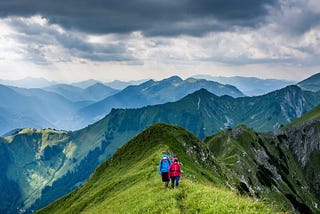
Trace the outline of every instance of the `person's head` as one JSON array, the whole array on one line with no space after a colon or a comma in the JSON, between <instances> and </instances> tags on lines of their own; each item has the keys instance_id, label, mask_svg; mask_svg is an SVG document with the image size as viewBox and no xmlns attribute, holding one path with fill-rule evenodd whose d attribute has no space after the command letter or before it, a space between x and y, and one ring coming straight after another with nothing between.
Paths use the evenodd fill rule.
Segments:
<instances>
[{"instance_id":1,"label":"person's head","mask_svg":"<svg viewBox=\"0 0 320 214\"><path fill-rule=\"evenodd\" d=\"M178 163L178 158L176 156L174 159L173 157L173 162Z\"/></svg>"},{"instance_id":2,"label":"person's head","mask_svg":"<svg viewBox=\"0 0 320 214\"><path fill-rule=\"evenodd\" d=\"M167 155L166 154L162 154L162 159L167 159Z\"/></svg>"}]
</instances>

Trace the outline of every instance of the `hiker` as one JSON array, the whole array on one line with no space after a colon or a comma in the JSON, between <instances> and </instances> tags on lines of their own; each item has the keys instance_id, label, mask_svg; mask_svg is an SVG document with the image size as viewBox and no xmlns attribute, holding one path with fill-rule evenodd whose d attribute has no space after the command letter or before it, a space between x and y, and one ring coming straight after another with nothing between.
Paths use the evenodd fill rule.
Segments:
<instances>
[{"instance_id":1,"label":"hiker","mask_svg":"<svg viewBox=\"0 0 320 214\"><path fill-rule=\"evenodd\" d=\"M158 171L162 178L163 183L164 181L164 186L168 188L169 180L170 182L168 173L169 172L169 168L171 164L171 163L167 155L166 154L162 154L162 159L160 161Z\"/></svg>"},{"instance_id":2,"label":"hiker","mask_svg":"<svg viewBox=\"0 0 320 214\"><path fill-rule=\"evenodd\" d=\"M170 166L169 171L169 177L171 180L171 187L174 188L174 183L176 187L177 188L179 184L179 180L181 175L181 169L180 164L177 157L175 157L174 159L173 157L173 162Z\"/></svg>"}]
</instances>

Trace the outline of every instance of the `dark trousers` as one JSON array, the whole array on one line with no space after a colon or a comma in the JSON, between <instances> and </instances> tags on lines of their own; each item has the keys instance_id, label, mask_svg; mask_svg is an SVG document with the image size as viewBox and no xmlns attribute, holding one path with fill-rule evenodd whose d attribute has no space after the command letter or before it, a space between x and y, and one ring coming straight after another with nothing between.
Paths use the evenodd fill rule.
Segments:
<instances>
[{"instance_id":1,"label":"dark trousers","mask_svg":"<svg viewBox=\"0 0 320 214\"><path fill-rule=\"evenodd\" d=\"M174 188L174 184L177 188L179 184L179 181L180 177L178 176L174 176L172 177L171 178L171 187Z\"/></svg>"}]
</instances>

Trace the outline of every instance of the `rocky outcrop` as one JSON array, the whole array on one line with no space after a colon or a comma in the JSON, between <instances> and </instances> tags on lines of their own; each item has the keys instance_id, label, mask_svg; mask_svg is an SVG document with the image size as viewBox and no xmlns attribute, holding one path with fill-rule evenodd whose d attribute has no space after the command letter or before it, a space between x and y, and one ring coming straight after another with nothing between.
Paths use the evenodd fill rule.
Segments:
<instances>
[{"instance_id":1,"label":"rocky outcrop","mask_svg":"<svg viewBox=\"0 0 320 214\"><path fill-rule=\"evenodd\" d=\"M320 160L320 118L317 118L284 130L276 132L275 135L276 137L291 150L297 159L305 175L305 177L310 187L310 191L314 192L314 193L319 199L320 193L320 164L319 166ZM319 206L315 201L314 206Z\"/></svg>"}]
</instances>

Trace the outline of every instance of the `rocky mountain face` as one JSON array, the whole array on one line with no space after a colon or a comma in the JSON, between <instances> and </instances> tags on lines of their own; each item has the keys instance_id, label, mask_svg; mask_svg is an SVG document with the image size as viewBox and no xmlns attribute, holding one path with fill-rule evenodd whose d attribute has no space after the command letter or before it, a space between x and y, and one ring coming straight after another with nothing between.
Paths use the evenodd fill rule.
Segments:
<instances>
[{"instance_id":1,"label":"rocky mountain face","mask_svg":"<svg viewBox=\"0 0 320 214\"><path fill-rule=\"evenodd\" d=\"M165 124L156 124L147 129L126 144L96 170L89 181L80 188L44 209L39 213L66 213L81 210L93 214L95 210L104 209L106 205L111 211L117 203L107 203L115 197L125 197L130 198L127 188L123 189L126 181L131 188L135 189L139 182L147 183L157 176L157 163L155 154L159 155L161 151L166 151L171 155L177 155L182 163L185 171L181 183L191 183L198 188L198 184L202 182L218 187L223 186L241 195L249 196L264 201L268 204L276 207L273 212L304 213L316 213L320 212L319 203L319 165L315 163L319 160L319 143L319 132L320 118L297 126L276 132L264 133L259 133L242 125L232 129L227 129L207 138L202 143L191 134L179 127ZM193 204L183 203L194 193L185 185L183 191L184 196L177 199L184 204L184 211L194 209ZM139 192L141 198L155 196L159 190L154 190L152 195L146 195L146 190ZM141 201L137 201L132 209L138 209L147 206ZM149 170L134 178L142 169L138 167L146 163L152 164L143 166ZM207 192L206 200L210 200L217 192ZM111 177L123 169L120 176ZM122 204L130 207L130 203L123 201ZM197 198L198 202L204 203L201 198ZM168 201L175 200L168 195ZM314 136L315 141L308 141ZM136 171L131 171L137 167Z\"/></svg>"},{"instance_id":2,"label":"rocky mountain face","mask_svg":"<svg viewBox=\"0 0 320 214\"><path fill-rule=\"evenodd\" d=\"M319 166L314 163L319 157L319 148L315 148L313 141L309 141L308 136L319 139L319 128L314 128L320 125L320 119L309 124L301 124L302 131L297 127L289 128L282 131L265 134L255 132L243 126L240 126L234 129L225 130L213 136L207 138L205 141L220 167L220 171L226 175L226 185L243 193L258 198L268 198L274 201L279 206L297 213L315 213L319 212L319 190L318 186L319 176Z\"/></svg>"},{"instance_id":3,"label":"rocky mountain face","mask_svg":"<svg viewBox=\"0 0 320 214\"><path fill-rule=\"evenodd\" d=\"M245 97L235 98L227 96L223 96L219 97L203 89L191 94L176 102L153 106L149 106L139 109L119 109L113 110L112 115L117 117L118 123L121 127L125 127L129 130L137 130L141 127L145 127L156 122L164 122L172 124L176 124L186 129L202 139L206 136L209 136L223 129L233 127L239 124L244 124L258 131L269 131L274 130L293 121L298 118L303 114L310 110L320 102L320 92L315 93L307 91L302 91L298 86L290 86L283 89L258 97Z\"/></svg>"},{"instance_id":4,"label":"rocky mountain face","mask_svg":"<svg viewBox=\"0 0 320 214\"><path fill-rule=\"evenodd\" d=\"M280 141L289 148L294 154L299 164L302 168L303 173L308 183L308 190L314 193L318 199L320 195L320 175L319 171L320 149L320 119L318 118L295 126L278 132L277 135ZM320 203L314 203L314 206L318 206Z\"/></svg>"},{"instance_id":5,"label":"rocky mountain face","mask_svg":"<svg viewBox=\"0 0 320 214\"><path fill-rule=\"evenodd\" d=\"M12 213L20 209L34 210L44 206L61 196L71 191L86 180L98 164L109 158L115 151L130 139L141 132L147 127L157 122L176 124L186 129L201 139L225 129L243 123L258 130L262 127L266 130L272 130L275 123L287 123L305 112L319 101L318 93L301 91L299 87L294 86L259 97L249 98L234 98L227 96L218 97L203 89L189 95L177 102L145 107L140 109L113 109L106 117L94 124L75 132L68 132L46 129L42 130L30 129L23 129L1 139L0 153L4 154L5 159L3 169L0 173L1 184L14 187L7 191L13 191L16 198L5 198L12 193L3 193L4 200L0 202L2 207ZM277 149L268 149L268 159L254 157L258 164L252 166L254 170L261 169L258 174L261 178L259 182L265 182L267 187L270 188L269 180L263 181L265 175L273 168L268 165L259 168L259 164L273 161L275 166L287 167L275 161L287 152L280 153ZM250 140L259 150L263 149L259 142L267 137L253 137L257 134L250 134ZM228 139L232 137L232 133L241 133L241 128L229 133L228 131L220 132L231 135L225 138L221 143L229 142ZM228 165L229 161L237 161L236 156L230 153L231 159L227 158L219 165ZM237 178L235 172L230 178L229 185L237 187L236 183L230 182ZM296 196L289 192L296 200L301 202L302 195ZM223 174L227 175L231 169L225 168ZM248 179L243 184L237 183L245 189L244 184L250 183ZM219 156L214 153L220 149L212 149L213 156ZM294 158L290 156L288 163L294 162ZM230 166L237 166L236 162L231 162ZM260 125L255 121L259 120L264 123ZM246 167L255 162L250 160ZM264 151L252 151L259 154ZM275 139L273 145L280 141ZM311 209L310 202L306 205ZM248 142L244 139L241 144ZM299 172L293 167L292 171ZM251 181L257 180L252 176ZM275 176L276 181L280 176ZM295 164L297 170L299 165Z\"/></svg>"}]
</instances>

